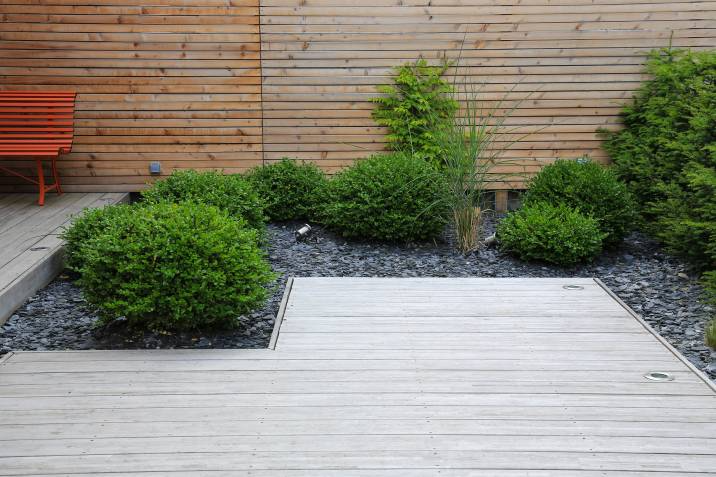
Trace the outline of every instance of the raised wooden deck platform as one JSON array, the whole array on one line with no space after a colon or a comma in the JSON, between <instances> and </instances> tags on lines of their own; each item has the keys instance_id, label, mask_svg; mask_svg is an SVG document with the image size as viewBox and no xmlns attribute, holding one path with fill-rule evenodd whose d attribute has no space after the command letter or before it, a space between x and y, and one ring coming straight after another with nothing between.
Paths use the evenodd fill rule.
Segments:
<instances>
[{"instance_id":1,"label":"raised wooden deck platform","mask_svg":"<svg viewBox=\"0 0 716 477\"><path fill-rule=\"evenodd\" d=\"M242 476L274 477L593 476L702 476L716 473L716 393L713 385L592 279L395 279L301 278L293 281L274 350L184 350L56 352L22 352L11 355L0 366L0 475L90 475L215 477ZM674 381L654 382L644 377L650 370L670 373Z\"/></svg>"},{"instance_id":2,"label":"raised wooden deck platform","mask_svg":"<svg viewBox=\"0 0 716 477\"><path fill-rule=\"evenodd\" d=\"M67 193L59 196L53 193L48 194L45 205L41 207L37 205L37 194L0 194L0 324L4 323L14 310L39 289L43 287L57 275L62 266L62 242L58 236L64 226L76 215L86 208L100 207L112 203L123 201L129 197L127 193Z\"/></svg>"}]
</instances>

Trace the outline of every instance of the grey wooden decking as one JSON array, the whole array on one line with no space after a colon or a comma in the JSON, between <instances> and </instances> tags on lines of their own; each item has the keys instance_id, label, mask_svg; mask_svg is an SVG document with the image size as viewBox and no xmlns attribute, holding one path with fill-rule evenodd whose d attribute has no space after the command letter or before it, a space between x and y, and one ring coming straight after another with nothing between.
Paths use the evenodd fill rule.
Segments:
<instances>
[{"instance_id":1,"label":"grey wooden decking","mask_svg":"<svg viewBox=\"0 0 716 477\"><path fill-rule=\"evenodd\" d=\"M710 384L591 279L398 279L302 278L294 279L274 350L190 350L50 352L15 353L0 365L0 475L103 475L169 477L286 476L290 477L445 476L691 476L716 474L716 393ZM666 371L676 379L669 382L652 382L643 377L648 371ZM565 290L567 284L581 285L583 290Z\"/></svg>"},{"instance_id":2,"label":"grey wooden decking","mask_svg":"<svg viewBox=\"0 0 716 477\"><path fill-rule=\"evenodd\" d=\"M84 209L98 207L126 200L129 194L124 193L67 193L60 195L49 193L46 198L46 204L41 207L37 205L37 194L12 193L14 194L0 194L0 324L4 323L14 310L36 291L55 277L62 267L62 242L58 236L63 226Z\"/></svg>"}]
</instances>

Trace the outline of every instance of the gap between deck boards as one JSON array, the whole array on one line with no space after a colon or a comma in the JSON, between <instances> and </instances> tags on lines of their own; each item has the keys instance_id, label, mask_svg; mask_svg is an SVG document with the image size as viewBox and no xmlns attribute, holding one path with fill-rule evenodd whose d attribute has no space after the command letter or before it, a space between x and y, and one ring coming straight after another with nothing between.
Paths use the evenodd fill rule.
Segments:
<instances>
[{"instance_id":1,"label":"gap between deck boards","mask_svg":"<svg viewBox=\"0 0 716 477\"><path fill-rule=\"evenodd\" d=\"M76 202L64 205L55 214L70 214L67 219L60 222L45 222L25 224L25 222L33 222L33 215L53 212L53 200L57 196L51 196L45 205L41 207L32 203L27 209L27 219L17 223L13 227L28 227L29 239L27 245L0 267L1 278L0 283L0 326L5 323L22 304L39 290L45 287L62 271L64 264L64 244L58 236L59 231L77 215L87 208L100 207L109 204L125 203L129 200L129 193L68 193L58 197L79 197ZM4 239L0 238L0 248ZM82 207L73 207L85 203ZM19 209L18 214L23 214Z\"/></svg>"}]
</instances>

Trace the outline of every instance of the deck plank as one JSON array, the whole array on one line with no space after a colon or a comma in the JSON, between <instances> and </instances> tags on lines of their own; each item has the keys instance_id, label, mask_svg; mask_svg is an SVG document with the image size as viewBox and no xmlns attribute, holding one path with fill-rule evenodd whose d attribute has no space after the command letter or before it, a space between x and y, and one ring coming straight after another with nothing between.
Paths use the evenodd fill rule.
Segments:
<instances>
[{"instance_id":1,"label":"deck plank","mask_svg":"<svg viewBox=\"0 0 716 477\"><path fill-rule=\"evenodd\" d=\"M59 237L62 228L70 223L72 218L87 208L93 208L123 201L129 197L126 193L67 193L60 196L49 194L45 205L41 207L36 205L36 194L0 194L0 323L1 325L22 302L40 288L46 285L62 268L62 258L61 253L63 244Z\"/></svg>"},{"instance_id":2,"label":"deck plank","mask_svg":"<svg viewBox=\"0 0 716 477\"><path fill-rule=\"evenodd\" d=\"M502 477L531 476L690 476L712 474L716 466L716 391L712 384L592 279L439 279L295 278L287 299L275 350L190 350L17 352L0 364L0 475L91 475L108 472L125 477L243 476L276 477L408 477L486 475ZM643 378L648 371L669 371L675 380L655 383ZM581 285L581 290L565 290L567 284Z\"/></svg>"}]
</instances>

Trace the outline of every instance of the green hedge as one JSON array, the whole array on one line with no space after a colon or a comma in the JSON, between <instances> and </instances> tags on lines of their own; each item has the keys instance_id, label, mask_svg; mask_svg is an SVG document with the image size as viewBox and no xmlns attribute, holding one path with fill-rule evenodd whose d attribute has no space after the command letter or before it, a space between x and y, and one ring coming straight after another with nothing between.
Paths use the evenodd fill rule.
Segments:
<instances>
[{"instance_id":1,"label":"green hedge","mask_svg":"<svg viewBox=\"0 0 716 477\"><path fill-rule=\"evenodd\" d=\"M663 51L653 52L647 69L652 78L644 83L631 104L624 109L622 115L625 128L617 133L605 133L605 147L614 161L616 170L635 193L651 232L665 244L669 250L691 261L695 268L704 272L704 281L712 296L716 297L716 201L716 52Z\"/></svg>"},{"instance_id":2,"label":"green hedge","mask_svg":"<svg viewBox=\"0 0 716 477\"><path fill-rule=\"evenodd\" d=\"M318 215L318 209L322 204L326 178L322 170L313 163L302 163L288 159L284 159L279 162L257 167L250 171L247 178L264 202L266 215L272 220L281 221L303 219L315 219Z\"/></svg>"},{"instance_id":3,"label":"green hedge","mask_svg":"<svg viewBox=\"0 0 716 477\"><path fill-rule=\"evenodd\" d=\"M322 211L322 220L330 228L347 237L396 242L409 242L434 238L441 234L446 223L441 205L446 188L443 178L430 163L406 154L396 153L381 155L358 161L351 167L340 172L329 182L326 191L326 202Z\"/></svg>"},{"instance_id":4,"label":"green hedge","mask_svg":"<svg viewBox=\"0 0 716 477\"><path fill-rule=\"evenodd\" d=\"M237 323L237 318L263 304L267 296L267 285L275 278L257 245L257 231L215 207L189 202L179 204L161 203L132 208L132 213L115 214L102 230L93 234L82 246L83 261L79 283L89 304L97 308L103 323L125 316L131 327L140 329L178 331L217 327L229 327Z\"/></svg>"}]
</instances>

